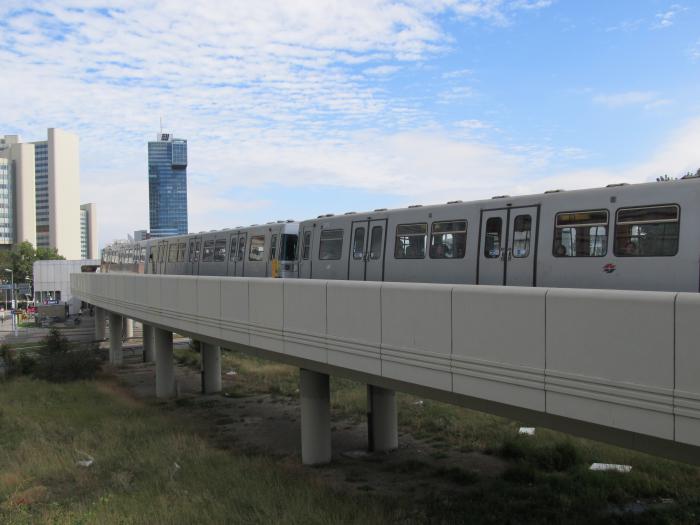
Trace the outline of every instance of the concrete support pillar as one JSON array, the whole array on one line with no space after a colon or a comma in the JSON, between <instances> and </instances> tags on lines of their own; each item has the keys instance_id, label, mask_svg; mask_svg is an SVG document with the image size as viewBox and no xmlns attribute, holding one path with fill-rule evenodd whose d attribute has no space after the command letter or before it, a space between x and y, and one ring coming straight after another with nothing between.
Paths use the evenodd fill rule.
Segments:
<instances>
[{"instance_id":1,"label":"concrete support pillar","mask_svg":"<svg viewBox=\"0 0 700 525\"><path fill-rule=\"evenodd\" d=\"M371 385L367 385L369 449L370 451L385 452L398 448L398 431L396 397L394 391Z\"/></svg>"},{"instance_id":2,"label":"concrete support pillar","mask_svg":"<svg viewBox=\"0 0 700 525\"><path fill-rule=\"evenodd\" d=\"M125 339L130 339L134 337L134 323L133 319L129 318L125 318L125 324L124 335Z\"/></svg>"},{"instance_id":3,"label":"concrete support pillar","mask_svg":"<svg viewBox=\"0 0 700 525\"><path fill-rule=\"evenodd\" d=\"M105 329L105 310L98 307L94 307L95 332L94 336L96 340L101 341L105 339L106 332Z\"/></svg>"},{"instance_id":4,"label":"concrete support pillar","mask_svg":"<svg viewBox=\"0 0 700 525\"><path fill-rule=\"evenodd\" d=\"M221 369L221 347L201 342L200 347L202 366L202 389L203 393L208 394L220 392L222 388Z\"/></svg>"},{"instance_id":5,"label":"concrete support pillar","mask_svg":"<svg viewBox=\"0 0 700 525\"><path fill-rule=\"evenodd\" d=\"M144 323L143 326L143 358L144 362L155 362L154 345L154 331L152 326Z\"/></svg>"},{"instance_id":6,"label":"concrete support pillar","mask_svg":"<svg viewBox=\"0 0 700 525\"><path fill-rule=\"evenodd\" d=\"M302 463L306 465L314 465L328 463L331 459L330 395L329 380L328 375L315 372L301 368L300 373L301 423Z\"/></svg>"},{"instance_id":7,"label":"concrete support pillar","mask_svg":"<svg viewBox=\"0 0 700 525\"><path fill-rule=\"evenodd\" d=\"M173 334L169 331L154 327L153 334L155 354L156 372L156 398L169 398L175 396L175 372L173 356Z\"/></svg>"},{"instance_id":8,"label":"concrete support pillar","mask_svg":"<svg viewBox=\"0 0 700 525\"><path fill-rule=\"evenodd\" d=\"M122 325L123 319L121 315L109 312L109 329L110 337L109 359L111 364L117 365L121 365L123 361L122 342Z\"/></svg>"}]
</instances>

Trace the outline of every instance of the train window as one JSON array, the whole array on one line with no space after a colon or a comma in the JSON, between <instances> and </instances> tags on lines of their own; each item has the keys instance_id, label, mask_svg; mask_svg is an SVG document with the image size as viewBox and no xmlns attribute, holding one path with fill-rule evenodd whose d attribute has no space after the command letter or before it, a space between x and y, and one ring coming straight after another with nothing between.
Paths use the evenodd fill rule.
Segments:
<instances>
[{"instance_id":1,"label":"train window","mask_svg":"<svg viewBox=\"0 0 700 525\"><path fill-rule=\"evenodd\" d=\"M395 255L396 259L421 259L425 257L425 252L427 229L427 223L420 224L409 224L397 225L396 232Z\"/></svg>"},{"instance_id":2,"label":"train window","mask_svg":"<svg viewBox=\"0 0 700 525\"><path fill-rule=\"evenodd\" d=\"M297 259L297 255L298 235L290 234L283 234L281 237L281 246L280 250L281 260L286 261L293 261Z\"/></svg>"},{"instance_id":3,"label":"train window","mask_svg":"<svg viewBox=\"0 0 700 525\"><path fill-rule=\"evenodd\" d=\"M211 262L213 258L214 252L214 240L208 240L204 242L202 256L202 262Z\"/></svg>"},{"instance_id":4,"label":"train window","mask_svg":"<svg viewBox=\"0 0 700 525\"><path fill-rule=\"evenodd\" d=\"M502 220L501 217L490 217L486 223L484 245L484 258L498 258L501 254Z\"/></svg>"},{"instance_id":5,"label":"train window","mask_svg":"<svg viewBox=\"0 0 700 525\"><path fill-rule=\"evenodd\" d=\"M382 250L383 226L373 226L371 233L370 244L370 248L369 255L371 260L377 260L381 258Z\"/></svg>"},{"instance_id":6,"label":"train window","mask_svg":"<svg viewBox=\"0 0 700 525\"><path fill-rule=\"evenodd\" d=\"M431 228L430 258L436 259L461 258L465 256L466 249L467 221L442 221L432 223Z\"/></svg>"},{"instance_id":7,"label":"train window","mask_svg":"<svg viewBox=\"0 0 700 525\"><path fill-rule=\"evenodd\" d=\"M199 240L195 240L194 249L194 262L198 262L200 259L200 253L201 241Z\"/></svg>"},{"instance_id":8,"label":"train window","mask_svg":"<svg viewBox=\"0 0 700 525\"><path fill-rule=\"evenodd\" d=\"M144 246L142 249L141 247L140 260L143 264L144 263L146 259L146 249Z\"/></svg>"},{"instance_id":9,"label":"train window","mask_svg":"<svg viewBox=\"0 0 700 525\"><path fill-rule=\"evenodd\" d=\"M183 243L179 243L178 248L177 262L184 262L185 260L186 242L181 242Z\"/></svg>"},{"instance_id":10,"label":"train window","mask_svg":"<svg viewBox=\"0 0 700 525\"><path fill-rule=\"evenodd\" d=\"M306 231L304 234L302 256L302 258L306 260L309 259L311 240L311 231Z\"/></svg>"},{"instance_id":11,"label":"train window","mask_svg":"<svg viewBox=\"0 0 700 525\"><path fill-rule=\"evenodd\" d=\"M277 234L273 234L271 237L270 254L268 259L272 260L276 258L277 249L276 251L277 245Z\"/></svg>"},{"instance_id":12,"label":"train window","mask_svg":"<svg viewBox=\"0 0 700 525\"><path fill-rule=\"evenodd\" d=\"M341 258L342 251L343 231L342 229L335 229L333 230L325 230L321 232L319 251L319 260L337 260Z\"/></svg>"},{"instance_id":13,"label":"train window","mask_svg":"<svg viewBox=\"0 0 700 525\"><path fill-rule=\"evenodd\" d=\"M513 257L518 258L523 258L528 257L530 250L531 229L532 223L532 219L530 215L518 215L515 219L513 225L512 252Z\"/></svg>"},{"instance_id":14,"label":"train window","mask_svg":"<svg viewBox=\"0 0 700 525\"><path fill-rule=\"evenodd\" d=\"M608 210L591 210L559 213L555 216L555 230L553 252L554 257L601 257L607 255L608 233Z\"/></svg>"},{"instance_id":15,"label":"train window","mask_svg":"<svg viewBox=\"0 0 700 525\"><path fill-rule=\"evenodd\" d=\"M242 261L244 257L246 241L246 237L244 236L240 236L238 246L237 261Z\"/></svg>"},{"instance_id":16,"label":"train window","mask_svg":"<svg viewBox=\"0 0 700 525\"><path fill-rule=\"evenodd\" d=\"M264 235L259 236L255 236L251 237L250 247L249 252L249 261L260 261L264 260Z\"/></svg>"},{"instance_id":17,"label":"train window","mask_svg":"<svg viewBox=\"0 0 700 525\"><path fill-rule=\"evenodd\" d=\"M168 253L168 257L167 262L172 263L173 263L177 262L177 258L178 246L176 243L171 243L169 246Z\"/></svg>"},{"instance_id":18,"label":"train window","mask_svg":"<svg viewBox=\"0 0 700 525\"><path fill-rule=\"evenodd\" d=\"M222 262L226 260L226 239L216 239L214 247L214 262Z\"/></svg>"},{"instance_id":19,"label":"train window","mask_svg":"<svg viewBox=\"0 0 700 525\"><path fill-rule=\"evenodd\" d=\"M615 231L614 254L619 257L675 256L678 252L679 240L679 221L680 209L678 205L664 205L662 206L655 206L619 209L617 213Z\"/></svg>"},{"instance_id":20,"label":"train window","mask_svg":"<svg viewBox=\"0 0 700 525\"><path fill-rule=\"evenodd\" d=\"M230 240L230 244L229 261L234 261L236 256L237 250L237 236L233 235L235 236L231 236Z\"/></svg>"},{"instance_id":21,"label":"train window","mask_svg":"<svg viewBox=\"0 0 700 525\"><path fill-rule=\"evenodd\" d=\"M358 227L355 231L353 241L353 259L357 260L361 260L364 256L365 242L365 227Z\"/></svg>"},{"instance_id":22,"label":"train window","mask_svg":"<svg viewBox=\"0 0 700 525\"><path fill-rule=\"evenodd\" d=\"M194 262L194 256L195 252L194 245L194 240L190 240L189 245L189 254L188 259L190 263Z\"/></svg>"}]
</instances>

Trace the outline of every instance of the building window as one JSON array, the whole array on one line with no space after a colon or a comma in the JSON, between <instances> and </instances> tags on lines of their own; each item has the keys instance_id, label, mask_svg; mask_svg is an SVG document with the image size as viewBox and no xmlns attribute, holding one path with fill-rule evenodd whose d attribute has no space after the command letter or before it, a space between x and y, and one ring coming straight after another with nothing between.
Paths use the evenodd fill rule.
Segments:
<instances>
[{"instance_id":1,"label":"building window","mask_svg":"<svg viewBox=\"0 0 700 525\"><path fill-rule=\"evenodd\" d=\"M554 257L601 257L607 254L608 228L608 210L590 210L588 211L581 211L558 213L555 218L555 229L553 253Z\"/></svg>"},{"instance_id":2,"label":"building window","mask_svg":"<svg viewBox=\"0 0 700 525\"><path fill-rule=\"evenodd\" d=\"M680 207L674 204L669 205L619 209L617 213L615 231L614 254L619 257L638 257L673 256L678 253L679 241L679 223Z\"/></svg>"},{"instance_id":3,"label":"building window","mask_svg":"<svg viewBox=\"0 0 700 525\"><path fill-rule=\"evenodd\" d=\"M427 231L427 223L420 224L409 224L397 225L396 232L395 255L395 259L421 259L425 257L425 251Z\"/></svg>"},{"instance_id":4,"label":"building window","mask_svg":"<svg viewBox=\"0 0 700 525\"><path fill-rule=\"evenodd\" d=\"M251 237L250 247L249 252L249 261L260 261L264 260L264 235L259 236L255 236Z\"/></svg>"},{"instance_id":5,"label":"building window","mask_svg":"<svg viewBox=\"0 0 700 525\"><path fill-rule=\"evenodd\" d=\"M431 229L430 257L434 259L464 258L466 250L467 221L440 221L442 222L432 222Z\"/></svg>"},{"instance_id":6,"label":"building window","mask_svg":"<svg viewBox=\"0 0 700 525\"><path fill-rule=\"evenodd\" d=\"M340 260L342 252L343 230L341 229L335 229L333 230L323 230L321 233L319 249L319 260Z\"/></svg>"}]
</instances>

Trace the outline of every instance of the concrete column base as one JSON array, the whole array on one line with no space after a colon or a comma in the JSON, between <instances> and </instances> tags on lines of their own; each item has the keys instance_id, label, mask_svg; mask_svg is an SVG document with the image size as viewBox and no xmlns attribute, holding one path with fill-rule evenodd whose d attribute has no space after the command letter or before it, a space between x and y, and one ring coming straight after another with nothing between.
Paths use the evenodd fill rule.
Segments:
<instances>
[{"instance_id":1,"label":"concrete column base","mask_svg":"<svg viewBox=\"0 0 700 525\"><path fill-rule=\"evenodd\" d=\"M156 374L156 398L169 398L174 397L176 393L175 380L175 370L173 356L173 336L172 332L153 327L153 336L155 352Z\"/></svg>"},{"instance_id":2,"label":"concrete column base","mask_svg":"<svg viewBox=\"0 0 700 525\"><path fill-rule=\"evenodd\" d=\"M154 333L152 325L143 324L143 358L144 362L155 362L154 341Z\"/></svg>"},{"instance_id":3,"label":"concrete column base","mask_svg":"<svg viewBox=\"0 0 700 525\"><path fill-rule=\"evenodd\" d=\"M222 388L221 369L221 347L201 342L200 349L202 364L202 389L203 393L208 394L220 392Z\"/></svg>"},{"instance_id":4,"label":"concrete column base","mask_svg":"<svg viewBox=\"0 0 700 525\"><path fill-rule=\"evenodd\" d=\"M315 465L329 463L331 459L330 395L329 380L328 375L315 372L308 370L300 369L300 378L301 419L302 463L306 465Z\"/></svg>"},{"instance_id":5,"label":"concrete column base","mask_svg":"<svg viewBox=\"0 0 700 525\"><path fill-rule=\"evenodd\" d=\"M105 310L98 307L94 307L95 335L94 333L95 340L100 341L105 340L106 336L106 327Z\"/></svg>"},{"instance_id":6,"label":"concrete column base","mask_svg":"<svg viewBox=\"0 0 700 525\"><path fill-rule=\"evenodd\" d=\"M109 330L110 336L109 360L111 364L117 365L121 365L123 361L122 340L122 325L123 319L121 315L109 312Z\"/></svg>"},{"instance_id":7,"label":"concrete column base","mask_svg":"<svg viewBox=\"0 0 700 525\"><path fill-rule=\"evenodd\" d=\"M394 450L398 448L398 431L396 397L394 391L371 385L367 385L368 415L368 447L370 451L383 452Z\"/></svg>"},{"instance_id":8,"label":"concrete column base","mask_svg":"<svg viewBox=\"0 0 700 525\"><path fill-rule=\"evenodd\" d=\"M134 323L133 319L129 318L125 318L124 337L126 340L130 339L134 337Z\"/></svg>"}]
</instances>

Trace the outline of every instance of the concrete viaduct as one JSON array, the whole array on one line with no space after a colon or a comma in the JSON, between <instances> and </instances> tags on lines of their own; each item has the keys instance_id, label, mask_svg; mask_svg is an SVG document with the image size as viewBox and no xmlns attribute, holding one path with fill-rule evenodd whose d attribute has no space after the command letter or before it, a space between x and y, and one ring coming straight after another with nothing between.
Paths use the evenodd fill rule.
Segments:
<instances>
[{"instance_id":1,"label":"concrete viaduct","mask_svg":"<svg viewBox=\"0 0 700 525\"><path fill-rule=\"evenodd\" d=\"M395 391L407 392L679 460L700 464L700 294L347 281L84 273L71 275L72 294L96 307L96 338L104 339L105 315L110 317L110 362L120 364L122 324L125 319L143 322L145 358L156 363L156 395L162 399L176 394L171 335L176 332L202 342L204 391L213 393L221 389L220 347L237 349L301 368L302 460L305 464L327 463L331 458L329 374L358 380L368 385L370 448L389 451L398 445Z\"/></svg>"}]
</instances>

